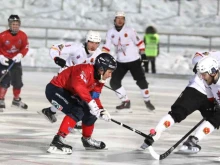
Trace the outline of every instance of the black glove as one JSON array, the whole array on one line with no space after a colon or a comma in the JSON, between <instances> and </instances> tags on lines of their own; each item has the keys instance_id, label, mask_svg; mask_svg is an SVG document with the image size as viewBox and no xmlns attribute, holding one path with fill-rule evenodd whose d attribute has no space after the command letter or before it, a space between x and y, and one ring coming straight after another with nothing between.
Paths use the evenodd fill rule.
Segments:
<instances>
[{"instance_id":1,"label":"black glove","mask_svg":"<svg viewBox=\"0 0 220 165\"><path fill-rule=\"evenodd\" d=\"M194 67L193 70L194 73L197 74L197 66L198 62L197 62Z\"/></svg>"},{"instance_id":2,"label":"black glove","mask_svg":"<svg viewBox=\"0 0 220 165\"><path fill-rule=\"evenodd\" d=\"M219 103L215 100L214 101L214 109L213 107L214 111L215 112L220 111L220 107Z\"/></svg>"},{"instance_id":3,"label":"black glove","mask_svg":"<svg viewBox=\"0 0 220 165\"><path fill-rule=\"evenodd\" d=\"M66 61L63 59L59 57L55 57L54 60L56 64L63 68L64 67L66 66Z\"/></svg>"},{"instance_id":4,"label":"black glove","mask_svg":"<svg viewBox=\"0 0 220 165\"><path fill-rule=\"evenodd\" d=\"M147 56L145 54L141 54L141 60L144 62L148 61L147 60Z\"/></svg>"}]
</instances>

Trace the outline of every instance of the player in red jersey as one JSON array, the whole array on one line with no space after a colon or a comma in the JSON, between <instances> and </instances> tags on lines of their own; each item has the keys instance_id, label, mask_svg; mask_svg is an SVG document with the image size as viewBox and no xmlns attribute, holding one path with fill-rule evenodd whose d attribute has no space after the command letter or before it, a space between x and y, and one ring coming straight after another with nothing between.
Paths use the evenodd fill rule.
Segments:
<instances>
[{"instance_id":1,"label":"player in red jersey","mask_svg":"<svg viewBox=\"0 0 220 165\"><path fill-rule=\"evenodd\" d=\"M58 133L54 137L53 141L52 141L48 150L49 153L70 154L72 153L72 146L65 144L63 139L69 134L71 130L75 127L76 123L82 120L82 138L81 138L83 145L86 149L105 149L106 147L105 143L91 138L94 127L94 124L98 117L106 121L110 121L111 119L110 115L104 107L103 107L99 98L103 86L107 78L111 77L113 71L116 69L117 65L116 60L110 55L106 53L102 53L97 56L94 65L88 64L81 64L74 66L68 68L61 72L58 76L54 77L51 81L46 87L46 96L50 103L57 109L62 111L66 115L63 120L60 126Z\"/></svg>"},{"instance_id":2,"label":"player in red jersey","mask_svg":"<svg viewBox=\"0 0 220 165\"><path fill-rule=\"evenodd\" d=\"M11 15L8 19L9 29L0 33L0 77L1 77L12 62L15 61L14 65L9 72L0 83L0 111L3 111L5 107L5 102L4 100L8 87L9 89L10 83L13 87L13 93L14 97L12 101L12 106L18 107L23 109L27 109L28 107L26 104L21 101L20 95L21 89L23 85L22 78L22 67L21 62L22 58L26 55L29 49L28 46L29 46L28 41L27 35L22 31L20 30L20 26L21 22L19 16L17 15Z\"/></svg>"}]
</instances>

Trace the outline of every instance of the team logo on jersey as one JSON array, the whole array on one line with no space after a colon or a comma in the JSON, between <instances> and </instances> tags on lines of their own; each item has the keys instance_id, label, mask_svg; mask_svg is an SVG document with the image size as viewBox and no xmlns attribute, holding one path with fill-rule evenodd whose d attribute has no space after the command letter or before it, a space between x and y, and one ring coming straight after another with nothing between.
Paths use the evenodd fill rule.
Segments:
<instances>
[{"instance_id":1,"label":"team logo on jersey","mask_svg":"<svg viewBox=\"0 0 220 165\"><path fill-rule=\"evenodd\" d=\"M62 50L64 46L65 45L61 44L59 46L58 44L58 48L60 49L61 52Z\"/></svg>"},{"instance_id":2,"label":"team logo on jersey","mask_svg":"<svg viewBox=\"0 0 220 165\"><path fill-rule=\"evenodd\" d=\"M125 32L124 37L128 37L128 34L126 33Z\"/></svg>"},{"instance_id":3,"label":"team logo on jersey","mask_svg":"<svg viewBox=\"0 0 220 165\"><path fill-rule=\"evenodd\" d=\"M6 40L5 43L5 45L9 45L10 43L10 41Z\"/></svg>"},{"instance_id":4,"label":"team logo on jersey","mask_svg":"<svg viewBox=\"0 0 220 165\"><path fill-rule=\"evenodd\" d=\"M80 77L87 85L88 81L86 79L86 75L84 71L82 71L80 75Z\"/></svg>"},{"instance_id":5,"label":"team logo on jersey","mask_svg":"<svg viewBox=\"0 0 220 165\"><path fill-rule=\"evenodd\" d=\"M116 36L112 35L111 38L114 38Z\"/></svg>"}]
</instances>

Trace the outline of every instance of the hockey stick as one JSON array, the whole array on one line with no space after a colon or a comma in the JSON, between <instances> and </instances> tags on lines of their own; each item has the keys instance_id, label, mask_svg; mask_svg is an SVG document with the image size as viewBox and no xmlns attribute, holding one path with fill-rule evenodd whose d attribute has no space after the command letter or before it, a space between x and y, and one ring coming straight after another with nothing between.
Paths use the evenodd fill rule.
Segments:
<instances>
[{"instance_id":1,"label":"hockey stick","mask_svg":"<svg viewBox=\"0 0 220 165\"><path fill-rule=\"evenodd\" d=\"M164 159L169 155L170 155L175 148L184 140L199 126L200 126L200 124L205 120L204 118L197 124L184 136L175 144L168 150L164 153L160 155L155 152L152 146L149 146L148 149L152 157L156 159L156 160L160 160Z\"/></svg>"},{"instance_id":2,"label":"hockey stick","mask_svg":"<svg viewBox=\"0 0 220 165\"><path fill-rule=\"evenodd\" d=\"M126 128L142 136L146 138L149 137L149 136L140 131L133 128L129 126L117 121L113 119L111 119L111 121Z\"/></svg>"},{"instance_id":3,"label":"hockey stick","mask_svg":"<svg viewBox=\"0 0 220 165\"><path fill-rule=\"evenodd\" d=\"M1 82L10 70L13 66L15 63L15 61L13 61L9 67L8 67L6 71L5 69L5 73L0 77L0 82Z\"/></svg>"},{"instance_id":4,"label":"hockey stick","mask_svg":"<svg viewBox=\"0 0 220 165\"><path fill-rule=\"evenodd\" d=\"M205 119L204 118L196 125L183 137L175 144L168 150L164 153L160 155L155 152L152 146L149 146L148 149L152 157L156 159L156 160L160 160L164 159L169 155L170 155L175 148L184 140L201 124ZM147 135L140 131L130 127L130 126L124 124L113 119L111 119L111 121L128 129L146 138L150 137L148 136L150 135Z\"/></svg>"},{"instance_id":5,"label":"hockey stick","mask_svg":"<svg viewBox=\"0 0 220 165\"><path fill-rule=\"evenodd\" d=\"M114 90L111 88L105 85L104 84L105 87L119 94L123 97L125 97L123 95L115 90Z\"/></svg>"}]
</instances>

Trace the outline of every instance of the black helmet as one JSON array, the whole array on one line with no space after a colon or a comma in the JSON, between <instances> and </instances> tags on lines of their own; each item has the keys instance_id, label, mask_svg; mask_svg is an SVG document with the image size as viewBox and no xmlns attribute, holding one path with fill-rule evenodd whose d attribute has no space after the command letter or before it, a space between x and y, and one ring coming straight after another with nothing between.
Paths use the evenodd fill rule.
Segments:
<instances>
[{"instance_id":1,"label":"black helmet","mask_svg":"<svg viewBox=\"0 0 220 165\"><path fill-rule=\"evenodd\" d=\"M11 34L14 35L16 35L18 31L13 30L11 26L11 23L15 21L19 22L20 25L21 23L20 19L18 15L10 15L8 19L8 22Z\"/></svg>"},{"instance_id":2,"label":"black helmet","mask_svg":"<svg viewBox=\"0 0 220 165\"><path fill-rule=\"evenodd\" d=\"M105 73L108 69L110 69L114 71L117 67L117 63L113 56L107 53L102 53L96 57L94 65L95 71L95 78L99 80L101 77L101 76L98 71L98 70L102 70L104 71L104 75Z\"/></svg>"},{"instance_id":3,"label":"black helmet","mask_svg":"<svg viewBox=\"0 0 220 165\"><path fill-rule=\"evenodd\" d=\"M96 70L103 70L105 73L107 69L115 70L117 67L117 63L113 56L107 53L102 53L96 57L95 63L94 65Z\"/></svg>"}]
</instances>

